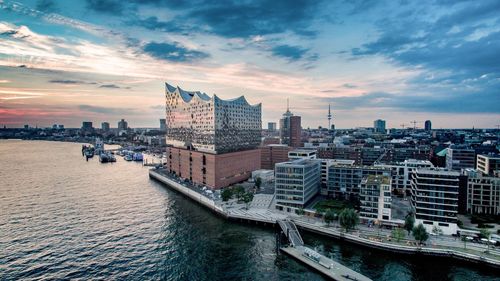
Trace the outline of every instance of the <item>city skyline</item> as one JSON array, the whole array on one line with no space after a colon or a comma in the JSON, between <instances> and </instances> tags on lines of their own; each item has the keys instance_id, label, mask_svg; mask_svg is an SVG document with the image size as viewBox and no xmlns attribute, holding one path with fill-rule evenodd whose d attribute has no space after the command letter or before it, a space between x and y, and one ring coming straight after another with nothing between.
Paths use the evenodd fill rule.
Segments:
<instances>
[{"instance_id":1,"label":"city skyline","mask_svg":"<svg viewBox=\"0 0 500 281\"><path fill-rule=\"evenodd\" d=\"M82 121L92 121L96 125L106 121L114 124L124 117L133 127L158 127L158 119L164 118L164 81L187 90L203 89L210 95L215 94L225 99L245 95L251 104L262 103L262 123L277 122L286 110L286 99L290 98L290 111L301 117L303 128L328 127L328 108L330 104L335 128L371 127L375 119L387 120L387 128L400 128L403 123L412 128L410 120L419 120L418 127L423 128L425 120L431 120L433 128L495 128L500 122L500 96L498 92L500 81L499 59L495 52L500 48L500 4L496 1L429 1L418 3L386 1L321 2L257 1L217 4L207 1L178 1L171 3L160 1L132 1L92 0L69 3L62 1L0 1L0 124L9 127L21 127L26 124L48 127L55 123L71 127L80 127Z\"/></svg>"}]
</instances>

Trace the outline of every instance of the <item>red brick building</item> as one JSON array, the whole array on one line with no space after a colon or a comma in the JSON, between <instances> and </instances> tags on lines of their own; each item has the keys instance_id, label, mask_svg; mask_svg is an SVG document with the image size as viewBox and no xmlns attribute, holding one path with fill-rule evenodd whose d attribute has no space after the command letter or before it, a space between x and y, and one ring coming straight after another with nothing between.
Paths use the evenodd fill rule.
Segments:
<instances>
[{"instance_id":1,"label":"red brick building","mask_svg":"<svg viewBox=\"0 0 500 281\"><path fill-rule=\"evenodd\" d=\"M288 152L293 149L287 145L271 144L272 145L263 146L259 147L261 155L261 169L274 170L275 164L288 161Z\"/></svg>"}]
</instances>

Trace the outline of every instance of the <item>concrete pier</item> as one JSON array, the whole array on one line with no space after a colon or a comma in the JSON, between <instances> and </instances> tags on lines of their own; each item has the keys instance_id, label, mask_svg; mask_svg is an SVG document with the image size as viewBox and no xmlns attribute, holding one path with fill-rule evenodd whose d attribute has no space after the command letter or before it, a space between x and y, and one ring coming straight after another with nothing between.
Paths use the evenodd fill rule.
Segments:
<instances>
[{"instance_id":1,"label":"concrete pier","mask_svg":"<svg viewBox=\"0 0 500 281\"><path fill-rule=\"evenodd\" d=\"M341 264L330 259L324 256L320 256L319 260L314 260L308 257L305 253L306 247L300 246L295 248L293 247L284 247L280 250L287 254L310 267L327 277L333 280L344 281L351 281L355 280L362 281L367 281L372 280L367 277L361 274L346 267Z\"/></svg>"}]
</instances>

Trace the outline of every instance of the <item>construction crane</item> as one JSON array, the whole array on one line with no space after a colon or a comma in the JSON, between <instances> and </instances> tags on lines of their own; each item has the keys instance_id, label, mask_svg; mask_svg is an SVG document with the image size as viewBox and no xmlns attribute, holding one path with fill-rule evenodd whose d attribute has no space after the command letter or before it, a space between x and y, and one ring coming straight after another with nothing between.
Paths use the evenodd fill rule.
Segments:
<instances>
[{"instance_id":1,"label":"construction crane","mask_svg":"<svg viewBox=\"0 0 500 281\"><path fill-rule=\"evenodd\" d=\"M412 120L414 121L409 122L413 124L413 129L416 130L417 126L415 125L422 122L420 121Z\"/></svg>"},{"instance_id":2,"label":"construction crane","mask_svg":"<svg viewBox=\"0 0 500 281\"><path fill-rule=\"evenodd\" d=\"M405 127L407 127L407 124L403 123L399 125L401 126L404 131Z\"/></svg>"}]
</instances>

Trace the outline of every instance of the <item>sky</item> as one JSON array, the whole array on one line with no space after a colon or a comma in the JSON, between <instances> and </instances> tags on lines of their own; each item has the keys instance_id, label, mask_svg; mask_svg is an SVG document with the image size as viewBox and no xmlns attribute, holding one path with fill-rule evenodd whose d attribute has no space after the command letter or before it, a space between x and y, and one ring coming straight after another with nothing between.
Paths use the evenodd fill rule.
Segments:
<instances>
[{"instance_id":1,"label":"sky","mask_svg":"<svg viewBox=\"0 0 500 281\"><path fill-rule=\"evenodd\" d=\"M0 126L20 127L26 124L39 127L63 124L67 127L80 127L82 121L93 121L96 127L106 120L113 128L121 118L126 119L131 127L159 127L159 119L165 115L165 82L189 90L197 90L224 98L232 98L244 95L250 103L262 103L262 119L264 129L268 122L277 122L286 109L286 99L290 99L290 111L302 117L302 127L327 126L328 104L333 110L333 122L337 128L370 127L375 119L386 119L388 129L409 126L414 119L421 128L425 120L432 120L433 128L493 128L500 124L500 0L433 0L427 1L385 0L244 0L240 1L224 0L140 0L130 1L108 0L44 0L20 1L0 0Z\"/></svg>"}]
</instances>

